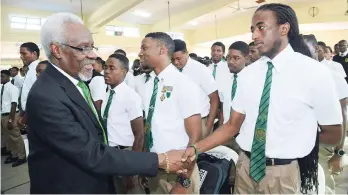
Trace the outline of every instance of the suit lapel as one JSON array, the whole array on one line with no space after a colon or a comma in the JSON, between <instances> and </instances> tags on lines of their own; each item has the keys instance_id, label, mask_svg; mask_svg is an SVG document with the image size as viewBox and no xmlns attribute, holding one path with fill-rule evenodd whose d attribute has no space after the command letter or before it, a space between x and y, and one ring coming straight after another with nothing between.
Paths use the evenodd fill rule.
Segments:
<instances>
[{"instance_id":1,"label":"suit lapel","mask_svg":"<svg viewBox=\"0 0 348 195\"><path fill-rule=\"evenodd\" d=\"M75 85L65 76L50 64L46 69L45 71L53 77L60 85L64 90L69 98L76 104L84 110L92 120L96 127L99 127L99 124L96 118L91 109L88 105L86 101L81 94Z\"/></svg>"}]
</instances>

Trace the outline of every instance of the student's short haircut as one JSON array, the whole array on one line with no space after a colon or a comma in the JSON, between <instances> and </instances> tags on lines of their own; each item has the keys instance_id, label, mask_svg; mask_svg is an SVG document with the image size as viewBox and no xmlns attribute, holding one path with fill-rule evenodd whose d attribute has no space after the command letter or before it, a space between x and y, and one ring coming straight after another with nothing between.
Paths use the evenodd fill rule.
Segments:
<instances>
[{"instance_id":1,"label":"student's short haircut","mask_svg":"<svg viewBox=\"0 0 348 195\"><path fill-rule=\"evenodd\" d=\"M320 41L318 41L317 44L318 46L322 47L322 48L325 52L326 44L324 42Z\"/></svg>"},{"instance_id":2,"label":"student's short haircut","mask_svg":"<svg viewBox=\"0 0 348 195\"><path fill-rule=\"evenodd\" d=\"M172 38L167 34L163 32L151 32L153 33L149 33L144 37L147 38L151 38L162 44L167 48L168 52L168 57L170 57L171 58L174 52L175 48L174 42Z\"/></svg>"},{"instance_id":3,"label":"student's short haircut","mask_svg":"<svg viewBox=\"0 0 348 195\"><path fill-rule=\"evenodd\" d=\"M218 46L222 47L222 51L225 52L225 45L221 42L216 42L211 46L213 47L214 46Z\"/></svg>"},{"instance_id":4,"label":"student's short haircut","mask_svg":"<svg viewBox=\"0 0 348 195\"><path fill-rule=\"evenodd\" d=\"M331 47L330 46L326 46L325 49L327 49L331 52L329 53L333 53L333 51Z\"/></svg>"},{"instance_id":5,"label":"student's short haircut","mask_svg":"<svg viewBox=\"0 0 348 195\"><path fill-rule=\"evenodd\" d=\"M255 42L254 41L249 43L249 48L251 46L255 46Z\"/></svg>"},{"instance_id":6,"label":"student's short haircut","mask_svg":"<svg viewBox=\"0 0 348 195\"><path fill-rule=\"evenodd\" d=\"M192 58L198 58L198 55L195 53L191 53L188 55Z\"/></svg>"},{"instance_id":7,"label":"student's short haircut","mask_svg":"<svg viewBox=\"0 0 348 195\"><path fill-rule=\"evenodd\" d=\"M174 42L175 48L174 52L182 51L183 53L187 53L187 49L186 44L185 42L179 39L175 39Z\"/></svg>"},{"instance_id":8,"label":"student's short haircut","mask_svg":"<svg viewBox=\"0 0 348 195\"><path fill-rule=\"evenodd\" d=\"M230 47L228 48L231 49L237 50L239 51L245 56L249 55L249 47L245 42L241 41L237 41L233 43L232 43Z\"/></svg>"},{"instance_id":9,"label":"student's short haircut","mask_svg":"<svg viewBox=\"0 0 348 195\"><path fill-rule=\"evenodd\" d=\"M1 70L1 74L6 74L4 75L10 76L11 74L9 70Z\"/></svg>"},{"instance_id":10,"label":"student's short haircut","mask_svg":"<svg viewBox=\"0 0 348 195\"><path fill-rule=\"evenodd\" d=\"M129 70L129 59L125 56L121 54L113 54L109 56L109 58L113 58L118 59L121 63L121 64L125 70L126 69L128 72Z\"/></svg>"},{"instance_id":11,"label":"student's short haircut","mask_svg":"<svg viewBox=\"0 0 348 195\"><path fill-rule=\"evenodd\" d=\"M19 68L17 67L12 67L11 70L14 69L17 71L19 71Z\"/></svg>"},{"instance_id":12,"label":"student's short haircut","mask_svg":"<svg viewBox=\"0 0 348 195\"><path fill-rule=\"evenodd\" d=\"M105 62L102 58L98 57L96 58L96 62L97 62L103 65L105 64Z\"/></svg>"},{"instance_id":13,"label":"student's short haircut","mask_svg":"<svg viewBox=\"0 0 348 195\"><path fill-rule=\"evenodd\" d=\"M27 43L23 43L20 47L24 48L28 48L26 49L31 52L36 52L37 54L38 59L40 55L40 50L39 48L35 43L31 42L25 42Z\"/></svg>"},{"instance_id":14,"label":"student's short haircut","mask_svg":"<svg viewBox=\"0 0 348 195\"><path fill-rule=\"evenodd\" d=\"M115 54L119 53L125 55L123 56L127 56L127 55L125 51L121 49L117 49L114 53Z\"/></svg>"},{"instance_id":15,"label":"student's short haircut","mask_svg":"<svg viewBox=\"0 0 348 195\"><path fill-rule=\"evenodd\" d=\"M47 66L51 63L47 60L45 60L38 63L41 64L45 64Z\"/></svg>"}]
</instances>

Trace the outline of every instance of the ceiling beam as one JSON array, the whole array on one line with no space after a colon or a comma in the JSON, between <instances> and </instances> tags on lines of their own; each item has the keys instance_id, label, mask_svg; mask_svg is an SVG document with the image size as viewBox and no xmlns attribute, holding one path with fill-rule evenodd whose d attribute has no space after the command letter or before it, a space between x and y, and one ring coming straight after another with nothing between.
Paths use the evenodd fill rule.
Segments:
<instances>
[{"instance_id":1,"label":"ceiling beam","mask_svg":"<svg viewBox=\"0 0 348 195\"><path fill-rule=\"evenodd\" d=\"M100 28L121 15L126 12L131 10L133 8L145 0L110 0L95 11L90 15L87 21L87 24L90 29L95 29Z\"/></svg>"},{"instance_id":2,"label":"ceiling beam","mask_svg":"<svg viewBox=\"0 0 348 195\"><path fill-rule=\"evenodd\" d=\"M213 0L209 3L207 3L193 8L171 16L171 29L174 29L182 25L187 22L206 14L210 13L234 2L238 0L223 0L213 1ZM166 16L166 18L154 24L153 23L152 30L155 31L163 31L163 29L168 29L168 19Z\"/></svg>"}]
</instances>

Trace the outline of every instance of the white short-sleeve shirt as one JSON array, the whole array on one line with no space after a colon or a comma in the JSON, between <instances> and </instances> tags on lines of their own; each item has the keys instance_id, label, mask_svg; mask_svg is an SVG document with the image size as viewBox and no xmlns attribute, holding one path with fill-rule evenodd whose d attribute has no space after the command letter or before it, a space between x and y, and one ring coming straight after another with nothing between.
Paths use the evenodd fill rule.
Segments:
<instances>
[{"instance_id":1,"label":"white short-sleeve shirt","mask_svg":"<svg viewBox=\"0 0 348 195\"><path fill-rule=\"evenodd\" d=\"M218 64L217 62L216 73L215 80L217 85L218 91L221 93L223 90L224 82L228 81L228 78L229 80L231 74L229 70L227 62L225 60L221 60ZM214 66L216 64L210 64L208 67L211 72L211 74L213 74Z\"/></svg>"},{"instance_id":2,"label":"white short-sleeve shirt","mask_svg":"<svg viewBox=\"0 0 348 195\"><path fill-rule=\"evenodd\" d=\"M131 121L140 117L142 117L143 114L141 105L142 101L140 96L131 88L124 82L123 82L114 88L115 94L113 95L112 102L110 106L107 121L107 129L109 144L111 146L119 146L117 145L126 146L133 146L134 139L134 135L131 126ZM101 111L102 118L103 117L110 93L111 90L109 90L104 96Z\"/></svg>"},{"instance_id":3,"label":"white short-sleeve shirt","mask_svg":"<svg viewBox=\"0 0 348 195\"><path fill-rule=\"evenodd\" d=\"M1 109L1 114L5 114L10 113L11 109L11 105L12 103L16 103L17 105L19 96L19 91L17 87L12 84L11 82L6 82L8 83L4 84L3 93L1 97L0 98L2 98L1 101L2 102ZM3 85L1 85L0 90L2 89ZM18 110L17 107L16 109Z\"/></svg>"},{"instance_id":4,"label":"white short-sleeve shirt","mask_svg":"<svg viewBox=\"0 0 348 195\"><path fill-rule=\"evenodd\" d=\"M37 60L35 61L33 61L28 67L29 69L24 79L22 88L21 93L21 107L24 111L26 107L27 98L30 90L37 78L36 73L36 68L38 64L41 61Z\"/></svg>"},{"instance_id":5,"label":"white short-sleeve shirt","mask_svg":"<svg viewBox=\"0 0 348 195\"><path fill-rule=\"evenodd\" d=\"M135 79L132 73L128 71L127 73L124 81L125 81L127 85L134 89L135 89Z\"/></svg>"},{"instance_id":6,"label":"white short-sleeve shirt","mask_svg":"<svg viewBox=\"0 0 348 195\"><path fill-rule=\"evenodd\" d=\"M335 71L331 70L332 74L334 80L337 93L339 101L340 100L341 100L348 97L348 84L344 78L341 76L343 75Z\"/></svg>"},{"instance_id":7,"label":"white short-sleeve shirt","mask_svg":"<svg viewBox=\"0 0 348 195\"><path fill-rule=\"evenodd\" d=\"M153 146L150 151L160 153L175 149L185 149L190 141L185 128L184 121L187 118L200 113L201 111L199 92L199 87L190 79L185 75L181 73L171 64L156 76L159 78L158 86L158 90L156 98L156 102L151 124L152 126ZM154 78L151 78L146 84L145 96L143 100L145 107L145 113L147 117L154 85Z\"/></svg>"},{"instance_id":8,"label":"white short-sleeve shirt","mask_svg":"<svg viewBox=\"0 0 348 195\"><path fill-rule=\"evenodd\" d=\"M342 117L340 104L337 98L334 81L330 71L320 63L308 57L293 51L292 47L289 45L272 60L266 57L263 57L244 69L242 74L239 78L239 85L232 106L235 111L245 114L245 119L237 141L241 148L246 151L251 151L257 116L258 118L259 105L267 70L267 62L270 61L274 64L272 79L266 137L266 156L270 158L290 159L301 158L309 154L314 147L318 125L333 125L342 123Z\"/></svg>"},{"instance_id":9,"label":"white short-sleeve shirt","mask_svg":"<svg viewBox=\"0 0 348 195\"><path fill-rule=\"evenodd\" d=\"M13 83L19 90L20 91L23 85L24 78L22 77L18 74L16 76L12 78L14 81L14 83Z\"/></svg>"},{"instance_id":10,"label":"white short-sleeve shirt","mask_svg":"<svg viewBox=\"0 0 348 195\"><path fill-rule=\"evenodd\" d=\"M93 101L103 100L104 96L105 97L107 86L105 83L104 77L102 76L94 76L89 84L89 87Z\"/></svg>"},{"instance_id":11,"label":"white short-sleeve shirt","mask_svg":"<svg viewBox=\"0 0 348 195\"><path fill-rule=\"evenodd\" d=\"M330 60L326 60L325 58L320 62L326 65L329 69L335 71L341 75L342 77L343 75L343 78L347 77L346 73L343 67L340 63Z\"/></svg>"},{"instance_id":12,"label":"white short-sleeve shirt","mask_svg":"<svg viewBox=\"0 0 348 195\"><path fill-rule=\"evenodd\" d=\"M213 77L212 74L206 66L197 61L190 58L189 58L186 65L184 67L182 71L182 73L186 75L191 79L200 87L201 91L201 98L202 108L201 117L205 117L209 114L210 110L210 100L209 95L214 92L217 91L217 86L216 82Z\"/></svg>"}]
</instances>

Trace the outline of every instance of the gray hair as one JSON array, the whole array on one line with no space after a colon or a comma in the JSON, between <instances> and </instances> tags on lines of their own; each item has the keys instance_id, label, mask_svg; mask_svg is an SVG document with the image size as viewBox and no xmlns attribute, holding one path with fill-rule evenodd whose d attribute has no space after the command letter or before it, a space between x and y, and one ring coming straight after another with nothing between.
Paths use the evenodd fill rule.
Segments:
<instances>
[{"instance_id":1,"label":"gray hair","mask_svg":"<svg viewBox=\"0 0 348 195\"><path fill-rule=\"evenodd\" d=\"M51 60L52 56L50 48L50 44L55 43L65 43L65 33L67 24L83 24L83 21L77 16L71 13L63 12L59 13L57 13L52 15L47 18L41 29L41 34L40 36L41 40L41 44L48 59Z\"/></svg>"}]
</instances>

